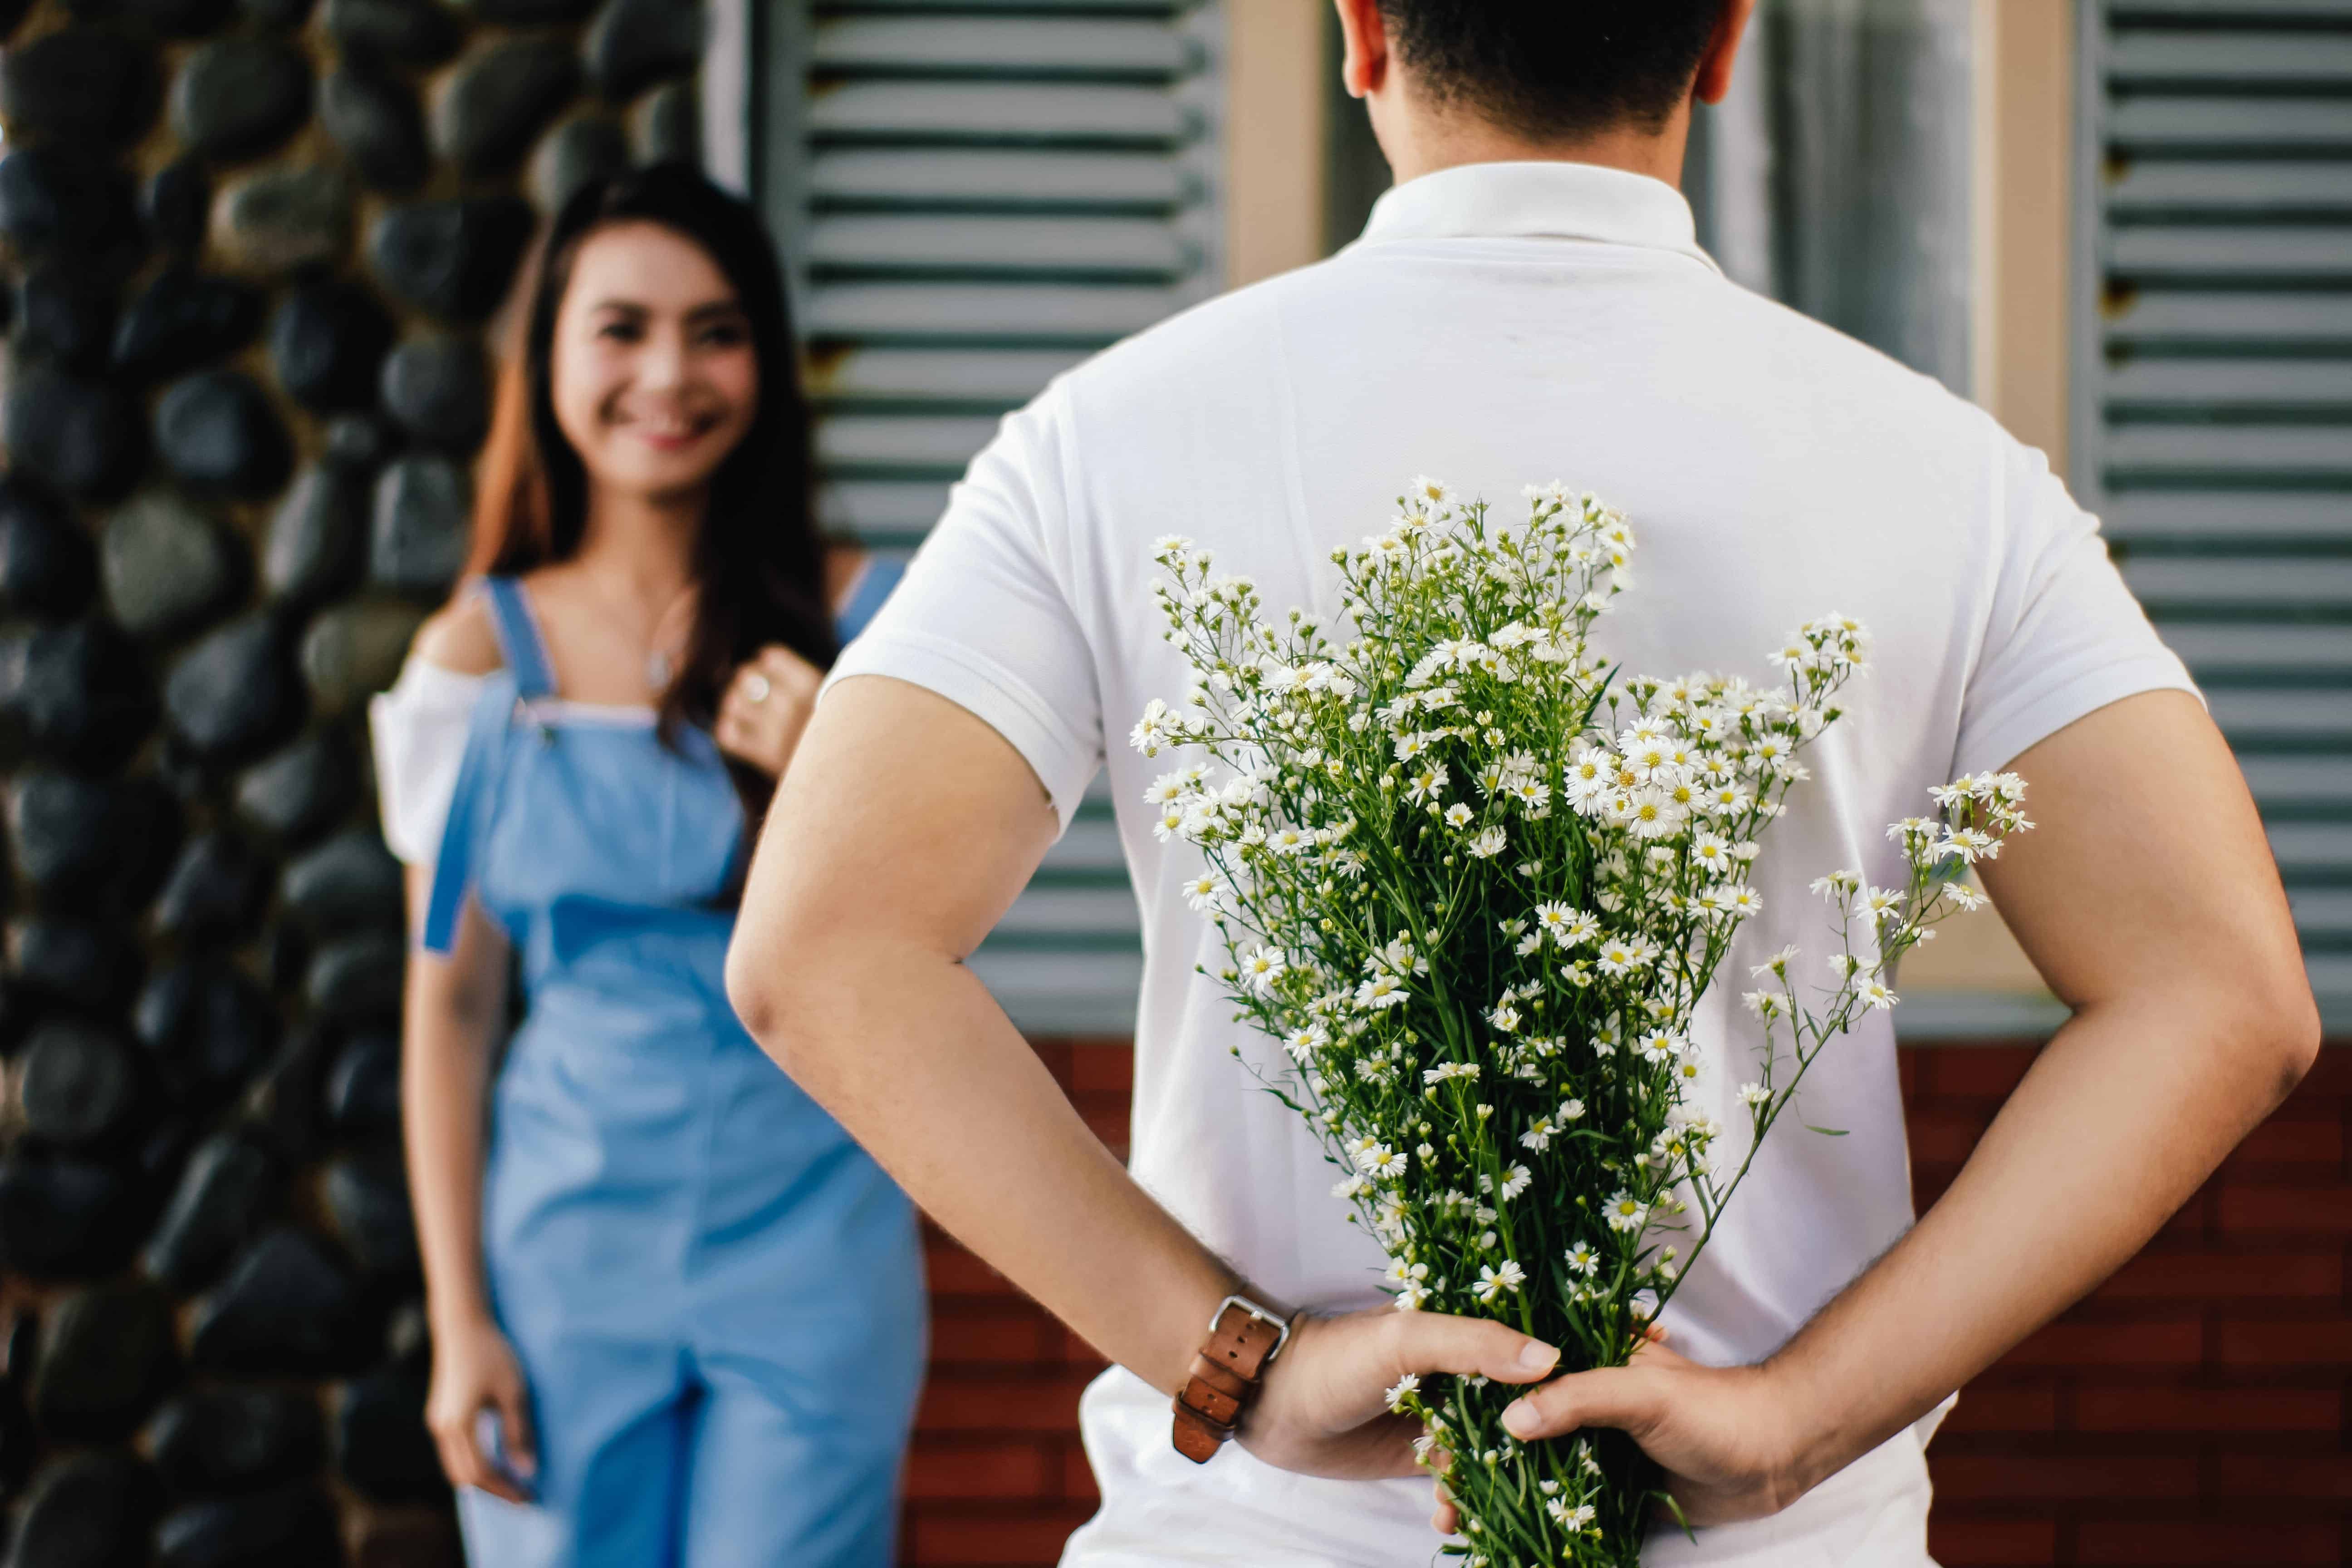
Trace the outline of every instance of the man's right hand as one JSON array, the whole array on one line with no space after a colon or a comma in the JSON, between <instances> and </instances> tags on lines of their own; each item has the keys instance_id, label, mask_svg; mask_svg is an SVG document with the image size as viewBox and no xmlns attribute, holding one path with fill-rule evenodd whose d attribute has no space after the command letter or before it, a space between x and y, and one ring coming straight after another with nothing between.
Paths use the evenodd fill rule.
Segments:
<instances>
[{"instance_id":1,"label":"man's right hand","mask_svg":"<svg viewBox=\"0 0 2352 1568\"><path fill-rule=\"evenodd\" d=\"M1559 1363L1559 1350L1497 1321L1381 1307L1335 1317L1300 1316L1289 1341L1265 1375L1259 1394L1244 1415L1236 1439L1256 1458L1281 1469L1333 1479L1365 1480L1417 1474L1412 1441L1420 1435L1419 1422L1391 1413L1389 1391L1406 1374L1483 1374L1501 1384L1532 1384L1549 1374Z\"/></svg>"}]
</instances>

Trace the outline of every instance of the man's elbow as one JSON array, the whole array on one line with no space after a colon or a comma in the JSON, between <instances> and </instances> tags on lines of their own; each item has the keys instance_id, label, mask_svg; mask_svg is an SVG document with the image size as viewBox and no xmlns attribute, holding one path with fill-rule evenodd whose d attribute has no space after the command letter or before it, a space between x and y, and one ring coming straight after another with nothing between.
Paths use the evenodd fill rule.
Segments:
<instances>
[{"instance_id":1,"label":"man's elbow","mask_svg":"<svg viewBox=\"0 0 2352 1568\"><path fill-rule=\"evenodd\" d=\"M2281 951L2242 954L2236 966L2211 973L2210 1005L2214 1006L2216 1022L2234 1043L2250 1080L2266 1084L2273 1104L2285 1100L2316 1061L2322 1037L2321 1019L2299 949L2289 941Z\"/></svg>"},{"instance_id":2,"label":"man's elbow","mask_svg":"<svg viewBox=\"0 0 2352 1568\"><path fill-rule=\"evenodd\" d=\"M807 994L813 975L824 968L807 943L794 942L782 933L739 929L727 952L724 977L728 998L743 1027L776 1063L790 1071L793 1044L793 1021L808 1019L818 999ZM793 954L789 961L779 955Z\"/></svg>"},{"instance_id":3,"label":"man's elbow","mask_svg":"<svg viewBox=\"0 0 2352 1568\"><path fill-rule=\"evenodd\" d=\"M2321 1016L2305 974L2299 965L2279 988L2267 1033L2275 1052L2276 1097L2283 1101L2308 1073L2316 1061L2323 1037Z\"/></svg>"}]
</instances>

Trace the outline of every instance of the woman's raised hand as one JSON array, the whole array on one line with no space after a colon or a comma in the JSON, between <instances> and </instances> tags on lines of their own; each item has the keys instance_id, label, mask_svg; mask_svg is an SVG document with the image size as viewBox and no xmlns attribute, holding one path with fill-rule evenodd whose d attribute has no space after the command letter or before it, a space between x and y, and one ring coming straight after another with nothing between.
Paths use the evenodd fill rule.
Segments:
<instances>
[{"instance_id":1,"label":"woman's raised hand","mask_svg":"<svg viewBox=\"0 0 2352 1568\"><path fill-rule=\"evenodd\" d=\"M769 645L738 668L721 698L713 735L722 751L775 778L780 778L806 727L823 676L814 665L782 645Z\"/></svg>"},{"instance_id":2,"label":"woman's raised hand","mask_svg":"<svg viewBox=\"0 0 2352 1568\"><path fill-rule=\"evenodd\" d=\"M436 1331L433 1341L433 1367L425 1415L446 1474L454 1486L476 1488L516 1503L531 1500L523 1487L536 1472L536 1449L525 1380L511 1346L493 1321L486 1316L456 1329ZM483 1451L478 1436L479 1416L486 1410L497 1415L502 1451L496 1461Z\"/></svg>"}]
</instances>

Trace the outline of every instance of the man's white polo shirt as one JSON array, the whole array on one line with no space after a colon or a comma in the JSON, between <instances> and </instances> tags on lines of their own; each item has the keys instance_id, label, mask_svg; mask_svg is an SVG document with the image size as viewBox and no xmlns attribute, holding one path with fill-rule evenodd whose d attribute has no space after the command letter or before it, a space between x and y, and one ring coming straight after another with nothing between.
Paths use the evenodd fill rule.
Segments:
<instances>
[{"instance_id":1,"label":"man's white polo shirt","mask_svg":"<svg viewBox=\"0 0 2352 1568\"><path fill-rule=\"evenodd\" d=\"M1183 532L1258 583L1268 605L1335 606L1331 551L1380 531L1407 480L1424 471L1509 511L1526 483L1561 479L1622 508L1638 531L1637 585L1601 624L1601 646L1634 671L1723 671L1769 683L1766 656L1803 619L1838 610L1874 633L1874 668L1821 743L1755 871L1765 902L1696 1020L1723 1123L1760 1037L1734 1003L1748 963L1791 942L1826 957L1828 929L1806 882L1841 866L1888 882L1900 866L1885 825L1928 809L1927 788L1960 772L1998 767L2090 710L2145 689L2193 687L2124 587L2095 530L2035 453L1927 378L1726 280L1695 242L1690 209L1669 185L1597 166L1549 163L1462 166L1410 182L1382 197L1361 240L1333 259L1201 305L1057 379L977 458L901 587L833 676L888 675L934 689L990 722L1028 759L1066 821L1106 754L1142 918L1146 963L1137 1029L1131 1171L1179 1218L1272 1299L1326 1310L1379 1303L1382 1255L1329 1192L1335 1176L1302 1124L1228 1054L1268 1055L1193 965L1213 959L1210 931L1178 894L1198 852L1153 841L1141 795L1158 768L1120 743L1144 703L1188 686L1149 594L1155 537ZM1778 1131L1664 1321L1685 1354L1727 1364L1769 1353L1913 1220L1893 1031L1881 1013L1827 1049L1792 1121L1849 1132ZM1081 1417L1105 1503L1071 1542L1065 1563L1425 1568L1436 1548L1426 1480L1339 1484L1277 1473L1234 1447L1199 1468L1171 1452L1166 1399L1116 1368L1088 1389ZM1773 1521L1654 1542L1646 1561L1778 1568L1925 1564L1923 1436L1906 1432Z\"/></svg>"}]
</instances>

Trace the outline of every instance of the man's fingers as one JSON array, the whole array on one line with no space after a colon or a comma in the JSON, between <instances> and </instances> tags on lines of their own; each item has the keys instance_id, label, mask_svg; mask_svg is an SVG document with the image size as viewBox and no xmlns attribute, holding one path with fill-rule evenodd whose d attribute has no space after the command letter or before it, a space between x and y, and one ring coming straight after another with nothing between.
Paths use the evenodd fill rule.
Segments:
<instances>
[{"instance_id":1,"label":"man's fingers","mask_svg":"<svg viewBox=\"0 0 2352 1568\"><path fill-rule=\"evenodd\" d=\"M1559 1349L1496 1321L1424 1312L1399 1312L1390 1319L1394 1374L1441 1373L1486 1376L1504 1383L1523 1384L1538 1381L1557 1367Z\"/></svg>"},{"instance_id":2,"label":"man's fingers","mask_svg":"<svg viewBox=\"0 0 2352 1568\"><path fill-rule=\"evenodd\" d=\"M1601 1369L1563 1377L1521 1396L1504 1410L1501 1419L1507 1430L1521 1439L1553 1437L1592 1426L1626 1430L1638 1437L1657 1408L1658 1381L1644 1370L1627 1367Z\"/></svg>"}]
</instances>

